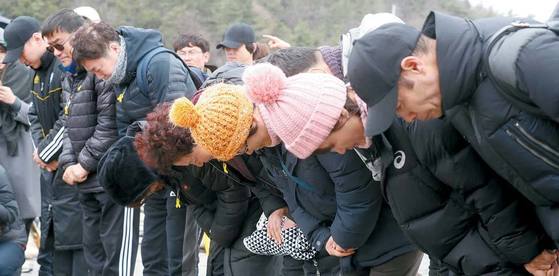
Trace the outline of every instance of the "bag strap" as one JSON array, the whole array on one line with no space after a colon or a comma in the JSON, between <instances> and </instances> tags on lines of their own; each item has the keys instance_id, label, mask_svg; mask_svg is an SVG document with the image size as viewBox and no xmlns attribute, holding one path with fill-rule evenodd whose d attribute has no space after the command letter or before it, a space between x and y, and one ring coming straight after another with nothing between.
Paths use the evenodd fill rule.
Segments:
<instances>
[{"instance_id":1,"label":"bag strap","mask_svg":"<svg viewBox=\"0 0 559 276\"><path fill-rule=\"evenodd\" d=\"M548 24L535 24L515 22L499 30L488 40L484 55L484 69L486 75L494 84L499 93L518 109L525 111L537 116L547 116L531 100L527 94L521 91L518 87L518 78L516 72L516 62L522 48L535 37L547 32L551 29Z\"/></svg>"},{"instance_id":2,"label":"bag strap","mask_svg":"<svg viewBox=\"0 0 559 276\"><path fill-rule=\"evenodd\" d=\"M197 90L202 86L202 81L197 74L193 72L191 68L174 52L164 47L158 47L151 50L147 53L143 57L138 65L136 73L136 82L141 92L147 95L149 91L148 83L147 78L148 69L148 65L151 61L152 58L158 54L166 52L172 55L179 60L180 60L186 69Z\"/></svg>"},{"instance_id":3,"label":"bag strap","mask_svg":"<svg viewBox=\"0 0 559 276\"><path fill-rule=\"evenodd\" d=\"M315 190L315 188L304 180L298 177L291 174L286 165L278 148L276 148L276 153L282 168L283 172L294 182L299 186L307 190L311 191Z\"/></svg>"}]
</instances>

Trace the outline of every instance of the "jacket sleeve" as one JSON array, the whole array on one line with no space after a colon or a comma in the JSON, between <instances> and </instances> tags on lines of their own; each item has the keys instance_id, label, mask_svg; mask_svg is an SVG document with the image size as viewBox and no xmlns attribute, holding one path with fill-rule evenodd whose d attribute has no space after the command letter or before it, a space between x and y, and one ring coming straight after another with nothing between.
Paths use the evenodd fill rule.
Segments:
<instances>
[{"instance_id":1,"label":"jacket sleeve","mask_svg":"<svg viewBox=\"0 0 559 276\"><path fill-rule=\"evenodd\" d=\"M383 198L380 189L380 185L373 181L371 173L364 165L354 151L342 155L331 153L317 155L317 159L330 176L335 186L337 208L336 215L330 229L334 241L343 248L358 248L365 243L368 238L375 228L380 215L383 203Z\"/></svg>"},{"instance_id":2,"label":"jacket sleeve","mask_svg":"<svg viewBox=\"0 0 559 276\"><path fill-rule=\"evenodd\" d=\"M214 211L201 204L192 204L194 205L189 205L188 209L189 208L192 208L192 213L196 222L205 234L206 233L209 237L210 235L210 229L214 219Z\"/></svg>"},{"instance_id":3,"label":"jacket sleeve","mask_svg":"<svg viewBox=\"0 0 559 276\"><path fill-rule=\"evenodd\" d=\"M17 202L6 172L4 168L0 166L0 225L8 225L13 223L18 219L19 213Z\"/></svg>"},{"instance_id":4,"label":"jacket sleeve","mask_svg":"<svg viewBox=\"0 0 559 276\"><path fill-rule=\"evenodd\" d=\"M86 142L84 147L78 157L78 161L83 168L90 172L95 172L97 169L97 165L101 157L116 140L118 135L117 133L115 117L116 116L115 101L115 97L111 85L105 85L104 81L97 80L95 86L96 91L98 92L96 102L97 100L97 124L94 133Z\"/></svg>"},{"instance_id":5,"label":"jacket sleeve","mask_svg":"<svg viewBox=\"0 0 559 276\"><path fill-rule=\"evenodd\" d=\"M213 222L210 228L210 238L226 248L235 241L242 229L248 210L250 198L250 192L248 187L228 183L230 182L222 182L222 184L231 184L222 190L217 192L217 196L216 209Z\"/></svg>"},{"instance_id":6,"label":"jacket sleeve","mask_svg":"<svg viewBox=\"0 0 559 276\"><path fill-rule=\"evenodd\" d=\"M43 162L48 163L54 160L57 160L60 153L62 149L62 144L63 134L65 131L65 122L64 109L66 102L66 100L63 93L59 93L61 98L60 103L60 110L58 119L55 123L53 127L45 137L39 142L38 147L38 153L39 157Z\"/></svg>"},{"instance_id":7,"label":"jacket sleeve","mask_svg":"<svg viewBox=\"0 0 559 276\"><path fill-rule=\"evenodd\" d=\"M495 179L488 179L487 184L480 188L473 191L467 198L468 201L478 213L493 243L502 254L510 261L517 264L523 264L527 263L540 253L544 249L544 245L542 241L543 236L536 231L537 227L530 227L538 224L534 218L527 220L522 214L519 202L510 199L510 195L506 195L502 187L508 184L503 181L499 181Z\"/></svg>"},{"instance_id":8,"label":"jacket sleeve","mask_svg":"<svg viewBox=\"0 0 559 276\"><path fill-rule=\"evenodd\" d=\"M429 145L429 147L413 145L417 152L418 157L438 179L459 193L469 208L478 215L494 246L510 261L517 264L525 264L542 251L540 237L533 223L525 220L525 216L521 211L518 205L518 195L512 191L506 190L507 184L494 173L490 169L467 143L458 132L443 125L442 121L431 121L427 123L419 123L423 125L420 129L413 125L411 129L416 142L421 140L423 145Z\"/></svg>"},{"instance_id":9,"label":"jacket sleeve","mask_svg":"<svg viewBox=\"0 0 559 276\"><path fill-rule=\"evenodd\" d=\"M290 206L290 213L294 220L294 221L301 230L307 237L309 241L314 248L319 251L325 252L324 246L331 235L330 228L321 223L323 222L310 214L305 210L299 206L294 207Z\"/></svg>"},{"instance_id":10,"label":"jacket sleeve","mask_svg":"<svg viewBox=\"0 0 559 276\"><path fill-rule=\"evenodd\" d=\"M62 151L58 159L59 162L58 167L62 169L62 173L65 169L70 166L78 163L78 160L74 152L70 139L69 139L67 131L63 132Z\"/></svg>"},{"instance_id":11,"label":"jacket sleeve","mask_svg":"<svg viewBox=\"0 0 559 276\"><path fill-rule=\"evenodd\" d=\"M39 120L37 111L35 107L35 102L33 102L29 104L28 115L29 120L32 139L35 148L38 148L40 142L43 138L43 136L41 124Z\"/></svg>"},{"instance_id":12,"label":"jacket sleeve","mask_svg":"<svg viewBox=\"0 0 559 276\"><path fill-rule=\"evenodd\" d=\"M548 116L557 123L559 123L559 93L556 92L559 85L559 79L555 76L559 69L559 62L554 58L549 58L559 56L559 37L555 34L548 34L536 38L522 48L519 54L517 62L517 71L519 86L522 90L527 91L533 102Z\"/></svg>"},{"instance_id":13,"label":"jacket sleeve","mask_svg":"<svg viewBox=\"0 0 559 276\"><path fill-rule=\"evenodd\" d=\"M14 120L26 126L30 125L28 114L29 110L29 104L16 97L16 99L15 103L11 105L12 112L14 112Z\"/></svg>"},{"instance_id":14,"label":"jacket sleeve","mask_svg":"<svg viewBox=\"0 0 559 276\"><path fill-rule=\"evenodd\" d=\"M187 70L184 66L183 63L174 56L168 53L156 55L151 61L148 67L148 76L149 96L152 106L155 106L160 103L165 102L171 102L178 98L185 96L190 99L195 95L196 89L192 80Z\"/></svg>"},{"instance_id":15,"label":"jacket sleeve","mask_svg":"<svg viewBox=\"0 0 559 276\"><path fill-rule=\"evenodd\" d=\"M250 188L251 192L256 196L260 203L262 209L266 217L269 217L271 213L279 209L287 206L284 200L280 197L274 194L266 184L262 183L256 183L256 185L251 185Z\"/></svg>"}]
</instances>

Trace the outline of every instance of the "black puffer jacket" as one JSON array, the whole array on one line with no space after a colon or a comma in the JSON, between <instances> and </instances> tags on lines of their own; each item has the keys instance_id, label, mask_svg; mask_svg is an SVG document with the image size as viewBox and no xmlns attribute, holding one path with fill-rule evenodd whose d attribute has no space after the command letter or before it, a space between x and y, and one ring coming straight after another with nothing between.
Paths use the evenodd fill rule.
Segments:
<instances>
[{"instance_id":1,"label":"black puffer jacket","mask_svg":"<svg viewBox=\"0 0 559 276\"><path fill-rule=\"evenodd\" d=\"M196 90L194 83L190 77L187 69L179 59L170 53L164 52L153 57L147 66L147 79L149 91L145 92L141 91L137 85L136 80L136 71L139 64L142 59L149 51L159 47L163 47L161 33L155 30L129 27L122 27L117 30L125 40L127 57L126 72L124 78L117 86L115 91L117 98L117 119L119 136L124 136L126 132L126 128L135 121L141 120L145 118L147 114L153 110L157 104L164 102L169 102L184 96L190 98L195 94Z\"/></svg>"},{"instance_id":2,"label":"black puffer jacket","mask_svg":"<svg viewBox=\"0 0 559 276\"><path fill-rule=\"evenodd\" d=\"M96 173L99 159L117 139L117 134L115 118L115 98L112 87L83 70L79 70L77 74L68 74L62 85L64 93L68 100L65 110L66 122L66 132L64 136L63 151L59 159L59 166L64 169L71 165L79 163L84 169L90 172L86 181L77 185L82 192L98 192L103 190L97 180Z\"/></svg>"},{"instance_id":3,"label":"black puffer jacket","mask_svg":"<svg viewBox=\"0 0 559 276\"><path fill-rule=\"evenodd\" d=\"M27 239L26 234L25 227L19 215L19 208L11 185L5 170L1 165L0 168L0 242L13 241L17 243L25 249Z\"/></svg>"},{"instance_id":4,"label":"black puffer jacket","mask_svg":"<svg viewBox=\"0 0 559 276\"><path fill-rule=\"evenodd\" d=\"M383 160L385 165L384 193L395 217L403 231L418 247L432 258L440 260L449 268L458 274L471 275L479 275L491 273L502 275L525 273L522 266L543 250L546 236L538 226L534 213L523 204L522 198L488 167L484 163L457 131L449 123L442 120L435 120L408 125L397 119L385 134L392 147L390 153L394 152L394 159ZM378 139L374 141L378 150L382 144ZM382 151L389 150L385 146Z\"/></svg>"},{"instance_id":5,"label":"black puffer jacket","mask_svg":"<svg viewBox=\"0 0 559 276\"><path fill-rule=\"evenodd\" d=\"M204 232L215 242L224 247L228 247L238 238L249 210L249 204L252 199L250 191L248 187L241 185L229 179L226 175L219 172L214 165L209 163L200 168L192 166L188 167L175 168L177 174L174 178L172 183L179 185L186 202L193 205L193 211L195 219Z\"/></svg>"},{"instance_id":6,"label":"black puffer jacket","mask_svg":"<svg viewBox=\"0 0 559 276\"><path fill-rule=\"evenodd\" d=\"M546 114L548 118L538 117L516 108L500 94L488 78L483 78L482 70L483 52L486 42L496 31L510 23L514 19L506 18L496 18L471 21L438 13L431 13L425 25L435 25L437 49L437 59L440 75L440 85L444 115L469 142L478 153L493 169L510 183L539 208L540 219L549 235L559 244L559 172L559 95L556 91L559 84L559 79L555 75L559 68L559 61L550 57L559 55L559 37L552 33L535 37L521 49L516 65L519 86L540 110Z\"/></svg>"},{"instance_id":7,"label":"black puffer jacket","mask_svg":"<svg viewBox=\"0 0 559 276\"><path fill-rule=\"evenodd\" d=\"M290 174L304 180L309 188L295 183L291 177L282 178L290 180L276 183L283 194L291 215L300 228L308 237L313 246L318 250L325 250L324 246L330 235L342 248L358 248L356 254L342 260L341 267L345 270L350 270L356 267L374 267L415 249L399 228L382 196L379 183L373 180L372 176L357 155L353 152L349 152L343 155L332 153L314 155L304 160L300 160L283 149L265 149L266 155L273 155L269 152L273 150L278 151L280 158L269 156L265 162L272 175L285 175ZM284 160L287 171L283 170L281 164L275 163Z\"/></svg>"}]
</instances>

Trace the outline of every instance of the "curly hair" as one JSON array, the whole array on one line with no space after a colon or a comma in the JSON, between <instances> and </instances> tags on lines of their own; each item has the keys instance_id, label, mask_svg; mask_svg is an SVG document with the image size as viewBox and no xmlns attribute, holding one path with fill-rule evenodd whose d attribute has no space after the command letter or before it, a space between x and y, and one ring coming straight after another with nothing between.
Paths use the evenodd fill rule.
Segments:
<instances>
[{"instance_id":1,"label":"curly hair","mask_svg":"<svg viewBox=\"0 0 559 276\"><path fill-rule=\"evenodd\" d=\"M152 113L147 115L147 123L142 132L137 133L135 137L135 147L141 159L150 167L154 169L159 173L163 175L173 175L173 163L181 157L188 154L192 153L194 142L189 129L174 126L169 120L168 115L172 103L164 103L157 106Z\"/></svg>"}]
</instances>

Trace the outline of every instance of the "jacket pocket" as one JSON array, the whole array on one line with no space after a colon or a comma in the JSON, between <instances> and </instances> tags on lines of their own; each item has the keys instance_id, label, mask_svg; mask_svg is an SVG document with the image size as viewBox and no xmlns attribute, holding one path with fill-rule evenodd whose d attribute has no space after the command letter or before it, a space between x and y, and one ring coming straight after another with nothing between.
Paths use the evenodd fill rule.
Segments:
<instances>
[{"instance_id":1,"label":"jacket pocket","mask_svg":"<svg viewBox=\"0 0 559 276\"><path fill-rule=\"evenodd\" d=\"M555 169L559 169L559 152L555 149L550 146L532 135L522 127L522 126L518 121L514 121L512 125L505 130L506 134L510 136L516 142L522 147L529 152L534 156Z\"/></svg>"}]
</instances>

